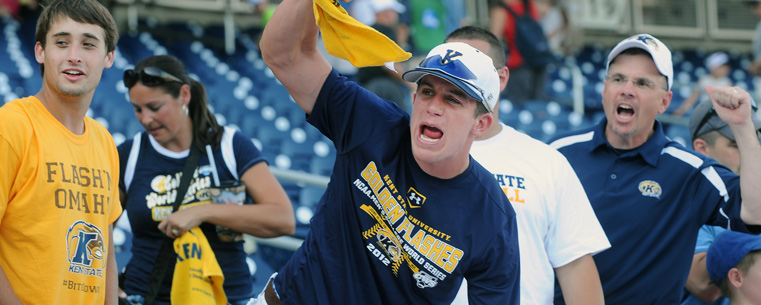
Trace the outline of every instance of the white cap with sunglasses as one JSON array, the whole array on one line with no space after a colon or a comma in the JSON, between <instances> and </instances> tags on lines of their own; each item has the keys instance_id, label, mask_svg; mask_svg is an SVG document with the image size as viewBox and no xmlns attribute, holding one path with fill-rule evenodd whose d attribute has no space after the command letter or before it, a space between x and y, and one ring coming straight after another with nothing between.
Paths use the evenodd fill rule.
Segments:
<instances>
[{"instance_id":1,"label":"white cap with sunglasses","mask_svg":"<svg viewBox=\"0 0 761 305\"><path fill-rule=\"evenodd\" d=\"M651 56L657 68L661 74L667 78L668 90L671 90L673 79L673 68L671 52L666 45L656 38L648 34L638 34L625 39L617 44L608 55L606 70L609 69L610 64L619 54L628 49L637 48L647 51Z\"/></svg>"}]
</instances>

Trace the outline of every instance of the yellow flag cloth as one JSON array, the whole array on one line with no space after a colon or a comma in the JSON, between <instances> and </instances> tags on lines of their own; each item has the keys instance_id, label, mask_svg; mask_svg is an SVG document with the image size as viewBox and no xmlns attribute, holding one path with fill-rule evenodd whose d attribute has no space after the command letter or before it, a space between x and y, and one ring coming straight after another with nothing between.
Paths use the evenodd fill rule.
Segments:
<instances>
[{"instance_id":1,"label":"yellow flag cloth","mask_svg":"<svg viewBox=\"0 0 761 305\"><path fill-rule=\"evenodd\" d=\"M400 62L411 58L411 53L405 51L393 41L378 31L356 20L347 13L337 0L314 0L314 12L317 24L321 31L327 52L332 55L350 61L355 67L379 66L392 62Z\"/></svg>"},{"instance_id":2,"label":"yellow flag cloth","mask_svg":"<svg viewBox=\"0 0 761 305\"><path fill-rule=\"evenodd\" d=\"M210 304L227 305L227 299L223 289L224 276L213 252L204 234L198 226L175 239L173 244L177 257L172 283L171 304L204 305Z\"/></svg>"}]
</instances>

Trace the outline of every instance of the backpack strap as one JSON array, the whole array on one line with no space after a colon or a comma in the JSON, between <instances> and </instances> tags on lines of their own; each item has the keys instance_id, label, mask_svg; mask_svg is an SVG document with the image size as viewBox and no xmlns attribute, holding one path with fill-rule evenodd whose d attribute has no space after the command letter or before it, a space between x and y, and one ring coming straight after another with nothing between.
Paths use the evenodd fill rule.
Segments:
<instances>
[{"instance_id":1,"label":"backpack strap","mask_svg":"<svg viewBox=\"0 0 761 305\"><path fill-rule=\"evenodd\" d=\"M153 305L158 294L168 268L176 259L176 255L173 246L173 239L163 236L160 249L154 262L148 285L144 304L149 305ZM201 154L199 150L195 147L195 140L191 143L189 155L185 162L177 191L177 196L173 205L173 213L178 210L183 201L194 174L196 168L199 162Z\"/></svg>"},{"instance_id":2,"label":"backpack strap","mask_svg":"<svg viewBox=\"0 0 761 305\"><path fill-rule=\"evenodd\" d=\"M240 180L237 170L237 163L234 152L233 147L233 139L235 131L233 128L224 127L224 133L220 143L220 147L225 164L229 171L236 180Z\"/></svg>"},{"instance_id":3,"label":"backpack strap","mask_svg":"<svg viewBox=\"0 0 761 305\"><path fill-rule=\"evenodd\" d=\"M507 5L502 2L499 3L499 5L508 11L513 17L517 19L523 16L525 16L529 14L528 4L527 0L525 1L524 2L524 10L525 10L523 15L519 15L512 9Z\"/></svg>"},{"instance_id":4,"label":"backpack strap","mask_svg":"<svg viewBox=\"0 0 761 305\"><path fill-rule=\"evenodd\" d=\"M128 191L132 180L134 176L135 169L140 149L141 143L142 133L138 131L133 138L132 146L128 157L124 175L125 191Z\"/></svg>"}]
</instances>

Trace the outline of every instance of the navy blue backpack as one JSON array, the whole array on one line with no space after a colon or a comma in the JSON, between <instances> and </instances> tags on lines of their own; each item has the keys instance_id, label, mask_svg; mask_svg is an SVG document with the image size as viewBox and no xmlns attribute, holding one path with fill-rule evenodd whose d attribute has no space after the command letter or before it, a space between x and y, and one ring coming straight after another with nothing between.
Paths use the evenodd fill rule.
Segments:
<instances>
[{"instance_id":1,"label":"navy blue backpack","mask_svg":"<svg viewBox=\"0 0 761 305\"><path fill-rule=\"evenodd\" d=\"M540 24L531 16L529 8L528 0L523 0L524 10L524 15L519 15L505 4L500 2L501 6L507 10L515 20L516 28L516 35L515 40L518 50L522 56L525 64L531 67L537 68L545 66L554 60L547 38Z\"/></svg>"}]
</instances>

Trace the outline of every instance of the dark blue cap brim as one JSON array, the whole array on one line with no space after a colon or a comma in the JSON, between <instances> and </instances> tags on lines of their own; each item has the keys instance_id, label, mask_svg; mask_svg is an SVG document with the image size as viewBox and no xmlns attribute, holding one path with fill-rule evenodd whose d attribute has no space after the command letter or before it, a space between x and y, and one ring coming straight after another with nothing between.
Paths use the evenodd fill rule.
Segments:
<instances>
[{"instance_id":1,"label":"dark blue cap brim","mask_svg":"<svg viewBox=\"0 0 761 305\"><path fill-rule=\"evenodd\" d=\"M462 90L471 97L480 102L484 103L483 96L470 85L460 79L438 69L422 68L419 67L412 70L405 72L402 77L405 81L412 82L418 82L423 76L428 75L434 75L444 79L453 84ZM485 107L491 112L492 110L488 105L484 104Z\"/></svg>"}]
</instances>

